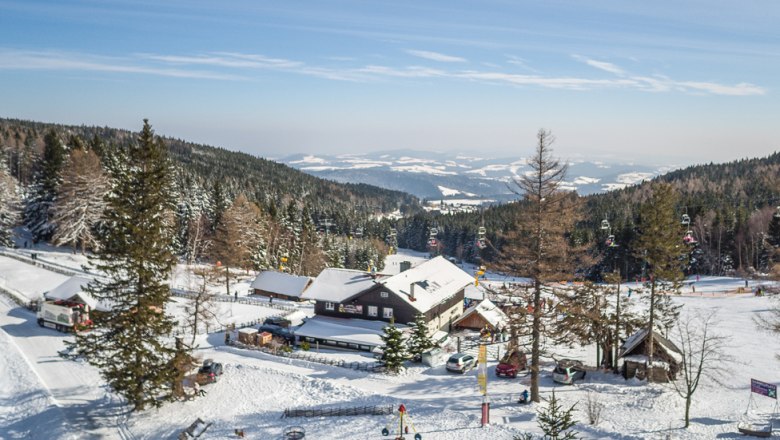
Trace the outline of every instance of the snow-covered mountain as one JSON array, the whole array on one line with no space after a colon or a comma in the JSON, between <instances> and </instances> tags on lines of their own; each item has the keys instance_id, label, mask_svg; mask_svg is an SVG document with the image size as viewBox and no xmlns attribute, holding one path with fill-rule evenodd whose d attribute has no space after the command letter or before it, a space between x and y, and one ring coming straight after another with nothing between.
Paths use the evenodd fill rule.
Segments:
<instances>
[{"instance_id":1,"label":"snow-covered mountain","mask_svg":"<svg viewBox=\"0 0 780 440\"><path fill-rule=\"evenodd\" d=\"M513 175L521 174L529 170L524 160L505 158L486 158L453 153L440 153L405 150L394 150L374 153L339 155L290 155L276 160L313 175L345 183L365 183L389 189L403 191L424 199L479 199L495 201L504 201L517 199L508 189L506 183ZM582 161L569 163L567 187L585 195L620 188L649 179L668 170L667 168L630 164L612 164Z\"/></svg>"}]
</instances>

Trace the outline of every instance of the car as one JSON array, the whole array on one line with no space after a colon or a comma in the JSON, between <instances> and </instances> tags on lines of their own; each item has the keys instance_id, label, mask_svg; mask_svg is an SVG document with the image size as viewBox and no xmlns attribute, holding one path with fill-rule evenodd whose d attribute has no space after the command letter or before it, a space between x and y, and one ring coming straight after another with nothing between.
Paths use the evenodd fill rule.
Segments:
<instances>
[{"instance_id":1,"label":"car","mask_svg":"<svg viewBox=\"0 0 780 440\"><path fill-rule=\"evenodd\" d=\"M461 353L456 353L449 358L446 364L446 370L453 372L457 372L463 374L467 371L473 368L477 365L477 361L472 355Z\"/></svg>"},{"instance_id":2,"label":"car","mask_svg":"<svg viewBox=\"0 0 780 440\"><path fill-rule=\"evenodd\" d=\"M557 363L552 375L553 381L563 384L573 384L578 380L583 380L586 374L584 366L582 362L578 360L568 359L560 359Z\"/></svg>"},{"instance_id":3,"label":"car","mask_svg":"<svg viewBox=\"0 0 780 440\"><path fill-rule=\"evenodd\" d=\"M504 377L515 378L518 372L527 368L527 359L524 352L517 350L512 351L502 359L496 367L495 372L498 377Z\"/></svg>"},{"instance_id":4,"label":"car","mask_svg":"<svg viewBox=\"0 0 780 440\"><path fill-rule=\"evenodd\" d=\"M285 318L276 316L266 318L263 322L263 325L272 325L285 328L289 328L291 324L291 321Z\"/></svg>"},{"instance_id":5,"label":"car","mask_svg":"<svg viewBox=\"0 0 780 440\"><path fill-rule=\"evenodd\" d=\"M223 373L223 367L221 363L217 363L210 359L206 359L201 366L198 371L198 376L199 382L210 383L217 382L219 378Z\"/></svg>"}]
</instances>

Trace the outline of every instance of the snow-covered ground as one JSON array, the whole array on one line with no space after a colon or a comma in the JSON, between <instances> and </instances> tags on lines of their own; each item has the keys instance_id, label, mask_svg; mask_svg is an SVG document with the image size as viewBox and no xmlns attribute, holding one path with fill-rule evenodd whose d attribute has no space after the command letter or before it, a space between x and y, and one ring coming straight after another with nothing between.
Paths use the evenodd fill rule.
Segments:
<instances>
[{"instance_id":1,"label":"snow-covered ground","mask_svg":"<svg viewBox=\"0 0 780 440\"><path fill-rule=\"evenodd\" d=\"M212 425L202 438L219 439L235 438L234 429L242 429L250 439L281 439L286 426L297 425L305 427L308 439L355 439L382 438L381 431L392 419L388 416L281 418L284 408L405 404L416 430L426 439L510 439L522 432L540 433L536 423L536 406L518 406L514 402L527 384L527 378L497 379L491 374L488 385L491 408L491 426L480 428L480 397L475 370L462 375L448 373L441 367L413 366L399 376L378 375L224 346L223 334L198 335L196 355L223 363L226 371L221 381L205 387L206 396L190 401L170 403L160 409L128 414L118 398L107 391L96 371L89 365L56 356L69 336L36 326L34 314L0 297L0 438L77 438L160 439L172 438L199 417ZM751 378L777 384L780 378L776 354L780 352L780 338L758 331L754 319L758 313L777 306L773 298L734 293L745 284L742 279L703 277L688 280L683 296L675 297L687 313L718 312L715 331L730 336L729 352L737 361L727 367L729 379L722 386L706 379L694 396L689 429L681 429L685 402L667 385L627 381L610 373L589 372L585 380L574 386L555 385L550 378L551 360L543 364L542 397L548 397L553 389L565 406L577 403L577 429L584 438L641 439L652 438L705 439L738 437L736 425L748 407ZM0 287L34 298L68 278L8 257L0 257ZM273 313L273 309L225 302L222 316L245 317ZM588 425L585 411L588 392L604 406L599 425ZM406 253L389 257L384 271L392 273L402 261L422 262L427 255ZM596 358L592 346L558 352L593 364ZM351 352L324 351L320 355L355 361L371 361L364 355ZM754 394L757 411L769 416L776 401ZM53 250L40 257L65 264L74 255ZM484 282L518 282L493 273ZM488 361L491 373L497 360ZM472 274L474 267L463 268Z\"/></svg>"}]
</instances>

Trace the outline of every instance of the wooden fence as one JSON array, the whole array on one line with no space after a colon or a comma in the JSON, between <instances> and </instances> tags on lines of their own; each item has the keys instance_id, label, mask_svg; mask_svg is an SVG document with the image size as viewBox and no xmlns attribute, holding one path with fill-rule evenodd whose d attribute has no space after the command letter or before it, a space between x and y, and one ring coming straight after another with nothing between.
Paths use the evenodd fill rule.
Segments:
<instances>
[{"instance_id":1,"label":"wooden fence","mask_svg":"<svg viewBox=\"0 0 780 440\"><path fill-rule=\"evenodd\" d=\"M389 415L393 413L393 405L384 405L380 406L343 407L321 408L285 408L282 418L299 417L335 417L350 416L373 415Z\"/></svg>"}]
</instances>

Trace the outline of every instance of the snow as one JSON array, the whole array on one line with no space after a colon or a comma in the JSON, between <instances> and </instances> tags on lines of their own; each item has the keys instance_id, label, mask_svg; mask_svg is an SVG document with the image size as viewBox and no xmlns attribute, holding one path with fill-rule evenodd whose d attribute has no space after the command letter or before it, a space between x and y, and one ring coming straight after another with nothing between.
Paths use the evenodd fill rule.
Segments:
<instances>
[{"instance_id":1,"label":"snow","mask_svg":"<svg viewBox=\"0 0 780 440\"><path fill-rule=\"evenodd\" d=\"M493 328L502 328L507 324L508 318L505 313L488 299L485 299L466 310L460 318L452 323L456 324L464 319L473 313L476 313L481 316L487 323L491 324Z\"/></svg>"},{"instance_id":2,"label":"snow","mask_svg":"<svg viewBox=\"0 0 780 440\"><path fill-rule=\"evenodd\" d=\"M454 189L449 188L442 186L439 185L438 188L442 195L442 196L446 197L461 194L461 191Z\"/></svg>"},{"instance_id":3,"label":"snow","mask_svg":"<svg viewBox=\"0 0 780 440\"><path fill-rule=\"evenodd\" d=\"M402 166L393 166L389 168L394 171L416 173L422 173L436 175L455 175L458 173L451 171L446 171L446 167L442 166L418 165L406 165Z\"/></svg>"},{"instance_id":4,"label":"snow","mask_svg":"<svg viewBox=\"0 0 780 440\"><path fill-rule=\"evenodd\" d=\"M88 364L60 358L57 353L71 336L37 326L34 314L0 297L0 438L70 438L141 439L174 438L198 417L212 424L204 438L223 439L235 438L234 429L243 429L251 439L278 439L287 425L304 426L308 439L379 438L390 418L382 416L332 417L282 419L284 408L317 407L343 407L405 404L416 429L427 440L468 440L508 439L525 432L540 434L535 415L540 405L519 406L514 403L522 390L528 387L528 378L504 379L488 378L491 426L480 428L481 400L475 370L462 375L447 373L442 366L430 368L414 364L397 376L385 376L224 346L222 333L198 335L196 355L223 363L226 372L219 382L203 387L207 394L194 400L169 403L159 409L129 414L117 396L109 392L96 370ZM754 320L758 314L779 306L776 299L736 293L745 284L743 279L714 277L687 280L682 296L674 296L672 301L684 305L683 314L718 312L713 331L730 336L729 351L739 362L725 366L728 379L722 386L705 377L693 398L690 428L682 429L684 402L669 385L651 384L599 371L589 371L584 381L570 387L551 382L552 359L543 358L540 392L546 399L554 389L564 408L576 403L575 416L581 439L638 439L655 438L696 439L734 438L750 399L750 378L776 384L780 382L780 369L775 355L780 352L780 337L757 330ZM70 278L6 257L0 257L0 287L33 299ZM594 346L570 348L554 347L559 358L579 358L590 364L595 362ZM256 305L220 303L237 316L250 317L280 311ZM751 415L766 420L772 415L776 401L754 394ZM604 405L598 426L587 425L587 395ZM425 262L424 253L405 253L389 257L385 267L395 271L400 261ZM371 360L361 353L322 350L320 355L356 361ZM484 283L519 282L510 277L489 273ZM50 257L67 260L69 252ZM498 363L491 356L488 372ZM624 292L636 284L623 285Z\"/></svg>"},{"instance_id":5,"label":"snow","mask_svg":"<svg viewBox=\"0 0 780 440\"><path fill-rule=\"evenodd\" d=\"M348 269L328 268L322 271L314 280L307 290L300 296L304 299L307 299L337 303L343 302L349 298L374 286L374 280L372 276L366 272Z\"/></svg>"},{"instance_id":6,"label":"snow","mask_svg":"<svg viewBox=\"0 0 780 440\"><path fill-rule=\"evenodd\" d=\"M330 339L342 342L365 345L373 347L382 345L381 337L383 334L383 328L388 324L382 321L373 321L357 319L348 319L319 316L315 316L305 321L305 323L294 331L295 335L323 339ZM406 327L402 325L395 325L400 329Z\"/></svg>"},{"instance_id":7,"label":"snow","mask_svg":"<svg viewBox=\"0 0 780 440\"><path fill-rule=\"evenodd\" d=\"M311 277L300 276L274 271L263 271L256 277L250 286L251 288L284 295L291 297L300 297L302 293L311 281Z\"/></svg>"},{"instance_id":8,"label":"snow","mask_svg":"<svg viewBox=\"0 0 780 440\"><path fill-rule=\"evenodd\" d=\"M473 282L472 277L456 266L448 261L441 255L400 273L378 281L420 312L426 312L436 305L453 296ZM414 285L413 300L411 289L412 283Z\"/></svg>"}]
</instances>

